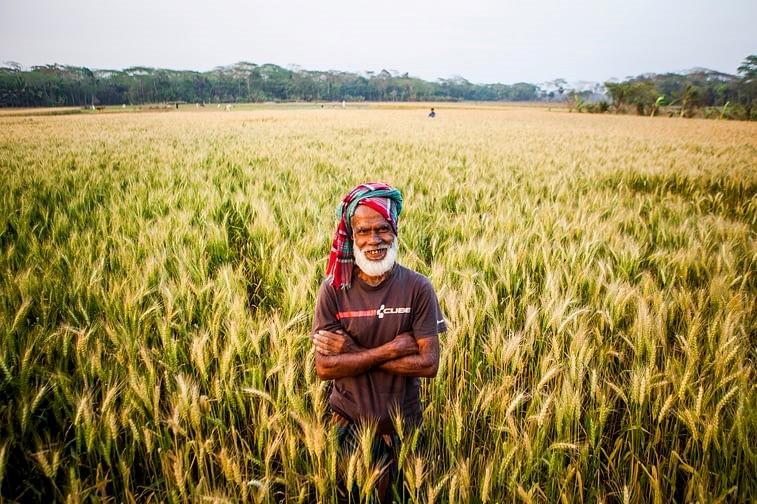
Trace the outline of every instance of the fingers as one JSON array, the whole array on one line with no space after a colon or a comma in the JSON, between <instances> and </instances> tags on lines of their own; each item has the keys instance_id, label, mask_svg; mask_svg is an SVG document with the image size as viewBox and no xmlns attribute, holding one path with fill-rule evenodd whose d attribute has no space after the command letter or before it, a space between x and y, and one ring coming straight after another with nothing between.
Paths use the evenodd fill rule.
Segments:
<instances>
[{"instance_id":1,"label":"fingers","mask_svg":"<svg viewBox=\"0 0 757 504\"><path fill-rule=\"evenodd\" d=\"M324 356L334 356L339 354L327 350L321 347L316 346L316 351L320 354Z\"/></svg>"},{"instance_id":2,"label":"fingers","mask_svg":"<svg viewBox=\"0 0 757 504\"><path fill-rule=\"evenodd\" d=\"M316 333L313 337L314 342L318 345L319 344L322 346L330 348L337 349L339 344L339 340L327 334L320 333Z\"/></svg>"},{"instance_id":3,"label":"fingers","mask_svg":"<svg viewBox=\"0 0 757 504\"><path fill-rule=\"evenodd\" d=\"M317 333L325 337L337 340L343 340L348 334L344 331L340 329L334 332L323 330L316 331Z\"/></svg>"},{"instance_id":4,"label":"fingers","mask_svg":"<svg viewBox=\"0 0 757 504\"><path fill-rule=\"evenodd\" d=\"M318 333L313 335L313 342L315 346L317 351L322 354L327 355L330 353L330 344L328 339Z\"/></svg>"},{"instance_id":5,"label":"fingers","mask_svg":"<svg viewBox=\"0 0 757 504\"><path fill-rule=\"evenodd\" d=\"M331 332L327 331L319 331L315 334L319 335L320 339L324 341L329 342L330 344L339 346L340 348L345 346L345 345L350 339L348 335L342 331L338 333Z\"/></svg>"},{"instance_id":6,"label":"fingers","mask_svg":"<svg viewBox=\"0 0 757 504\"><path fill-rule=\"evenodd\" d=\"M327 331L319 331L312 335L312 339L317 351L323 355L337 355L340 353L342 345L336 335Z\"/></svg>"},{"instance_id":7,"label":"fingers","mask_svg":"<svg viewBox=\"0 0 757 504\"><path fill-rule=\"evenodd\" d=\"M355 351L356 347L355 343L347 332L338 328L335 332L324 330L320 330L312 335L313 342L319 352L325 355L336 355Z\"/></svg>"},{"instance_id":8,"label":"fingers","mask_svg":"<svg viewBox=\"0 0 757 504\"><path fill-rule=\"evenodd\" d=\"M322 346L323 345L316 344L315 347L316 351L320 354L325 356L329 356L338 355L338 353L331 350L326 347Z\"/></svg>"}]
</instances>

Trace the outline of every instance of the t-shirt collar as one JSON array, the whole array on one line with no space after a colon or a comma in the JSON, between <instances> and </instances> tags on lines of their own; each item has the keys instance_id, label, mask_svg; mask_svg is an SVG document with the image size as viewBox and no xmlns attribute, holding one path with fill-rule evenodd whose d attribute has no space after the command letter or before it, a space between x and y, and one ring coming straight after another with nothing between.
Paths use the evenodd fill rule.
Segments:
<instances>
[{"instance_id":1,"label":"t-shirt collar","mask_svg":"<svg viewBox=\"0 0 757 504\"><path fill-rule=\"evenodd\" d=\"M395 262L395 263L388 275L382 282L374 286L364 281L358 274L353 271L353 282L358 283L363 290L369 291L373 291L381 289L391 284L398 275L400 267L399 263Z\"/></svg>"}]
</instances>

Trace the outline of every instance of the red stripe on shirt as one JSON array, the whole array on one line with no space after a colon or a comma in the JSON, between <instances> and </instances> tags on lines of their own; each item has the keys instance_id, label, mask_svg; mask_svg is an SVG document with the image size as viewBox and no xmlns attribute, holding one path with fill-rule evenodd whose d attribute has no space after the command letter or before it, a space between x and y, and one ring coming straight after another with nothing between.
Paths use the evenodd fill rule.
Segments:
<instances>
[{"instance_id":1,"label":"red stripe on shirt","mask_svg":"<svg viewBox=\"0 0 757 504\"><path fill-rule=\"evenodd\" d=\"M343 312L338 312L335 317L339 320L346 318L365 317L376 316L378 312L374 309L374 310L349 311Z\"/></svg>"}]
</instances>

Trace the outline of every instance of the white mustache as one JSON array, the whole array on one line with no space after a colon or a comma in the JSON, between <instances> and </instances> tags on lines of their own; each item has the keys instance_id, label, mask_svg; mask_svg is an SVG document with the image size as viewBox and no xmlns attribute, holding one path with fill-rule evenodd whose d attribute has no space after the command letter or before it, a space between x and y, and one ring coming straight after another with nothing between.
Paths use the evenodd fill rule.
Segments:
<instances>
[{"instance_id":1,"label":"white mustache","mask_svg":"<svg viewBox=\"0 0 757 504\"><path fill-rule=\"evenodd\" d=\"M361 250L359 247L355 247L354 253L355 257L355 263L362 271L370 276L377 276L381 275L390 269L395 263L397 255L397 242L395 239L390 246L384 245L377 247L365 248ZM378 261L371 260L366 256L370 251L386 251L386 255L382 260Z\"/></svg>"}]
</instances>

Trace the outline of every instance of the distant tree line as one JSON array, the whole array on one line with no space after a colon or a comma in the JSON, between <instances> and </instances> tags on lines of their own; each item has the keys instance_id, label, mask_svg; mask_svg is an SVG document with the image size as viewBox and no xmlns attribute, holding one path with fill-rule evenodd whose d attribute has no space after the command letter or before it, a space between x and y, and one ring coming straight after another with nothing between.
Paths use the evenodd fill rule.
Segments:
<instances>
[{"instance_id":1,"label":"distant tree line","mask_svg":"<svg viewBox=\"0 0 757 504\"><path fill-rule=\"evenodd\" d=\"M385 70L360 74L337 71L311 71L268 64L262 65L244 62L203 72L134 67L121 70L93 70L83 67L48 65L25 69L14 62L0 68L0 107L130 105L173 102L200 103L218 103L284 101L530 101L565 102L571 109L590 112L631 112L653 116L662 113L684 117L697 116L742 119L757 119L757 107L753 106L757 91L757 55L749 55L738 69L738 76L705 69L695 69L686 73L645 74L619 82L596 83L589 89L572 89L563 78L537 85L528 83L504 84L474 84L461 77L429 81Z\"/></svg>"},{"instance_id":2,"label":"distant tree line","mask_svg":"<svg viewBox=\"0 0 757 504\"><path fill-rule=\"evenodd\" d=\"M359 74L335 71L324 72L289 69L270 64L262 65L243 62L227 67L220 67L208 72L180 71L142 67L133 67L118 71L56 65L36 66L26 70L16 64L0 67L0 107L113 105L169 102L212 103L282 101L455 101L463 100L484 101L530 101L539 99L540 89L536 85L525 83L510 84L474 84L460 77L431 82L401 74L393 74L385 70L375 73Z\"/></svg>"},{"instance_id":3,"label":"distant tree line","mask_svg":"<svg viewBox=\"0 0 757 504\"><path fill-rule=\"evenodd\" d=\"M646 74L621 82L606 82L605 85L610 102L602 105L584 103L579 95L573 96L576 108L593 112L611 110L618 112L632 110L641 115L655 116L663 110L669 115L677 115L681 117L691 117L696 116L756 120L757 114L754 102L757 97L757 55L749 55L738 68L738 76L702 69L698 69L683 75L671 73L663 74Z\"/></svg>"}]
</instances>

